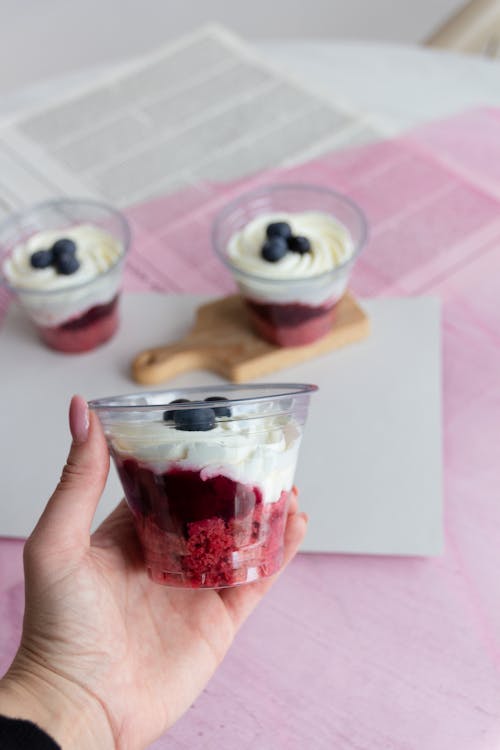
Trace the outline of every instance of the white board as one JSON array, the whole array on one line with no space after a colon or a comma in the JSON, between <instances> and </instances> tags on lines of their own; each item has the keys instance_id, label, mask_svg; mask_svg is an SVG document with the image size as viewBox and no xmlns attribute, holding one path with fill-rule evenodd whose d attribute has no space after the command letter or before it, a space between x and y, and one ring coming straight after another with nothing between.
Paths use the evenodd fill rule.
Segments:
<instances>
[{"instance_id":1,"label":"white board","mask_svg":"<svg viewBox=\"0 0 500 750\"><path fill-rule=\"evenodd\" d=\"M373 332L367 340L267 377L267 381L313 382L321 388L313 398L300 457L297 478L301 506L310 516L310 527L302 551L423 555L439 554L442 548L442 470L440 310L437 300L429 298L371 300L362 303L371 317ZM28 536L58 479L68 448L67 406L72 393L80 393L88 399L141 390L129 377L129 365L133 355L142 349L175 340L189 329L195 308L208 298L195 295L125 294L122 303L123 324L117 338L98 350L83 355L63 355L43 348L19 308L12 304L0 335L1 381L0 458L1 472L0 536ZM96 516L96 524L113 508L122 494L114 467ZM169 384L179 386L219 383L223 379L209 373L199 372L176 377Z\"/></svg>"}]
</instances>

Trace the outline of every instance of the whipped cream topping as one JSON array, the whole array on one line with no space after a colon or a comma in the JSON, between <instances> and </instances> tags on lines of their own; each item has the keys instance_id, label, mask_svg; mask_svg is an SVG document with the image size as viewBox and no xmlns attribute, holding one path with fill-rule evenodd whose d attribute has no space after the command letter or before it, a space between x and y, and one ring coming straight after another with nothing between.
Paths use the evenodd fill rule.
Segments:
<instances>
[{"instance_id":1,"label":"whipped cream topping","mask_svg":"<svg viewBox=\"0 0 500 750\"><path fill-rule=\"evenodd\" d=\"M112 236L98 227L86 224L82 224L63 230L48 230L34 234L25 242L15 247L3 266L4 275L11 286L17 289L39 291L57 291L67 289L95 279L115 264L124 251L121 244ZM70 275L59 274L53 266L41 269L34 268L31 264L31 256L35 251L51 248L55 241L64 237L72 240L77 244L76 256L80 264L78 270Z\"/></svg>"},{"instance_id":2,"label":"whipped cream topping","mask_svg":"<svg viewBox=\"0 0 500 750\"><path fill-rule=\"evenodd\" d=\"M267 279L292 280L317 276L332 270L350 259L354 252L354 244L349 231L332 216L321 212L308 211L300 213L263 214L250 221L244 228L234 234L229 241L227 251L230 262L237 269ZM279 222L288 222L294 235L307 237L311 246L310 251L303 254L289 251L286 255L276 262L269 262L262 257L261 251L266 238L266 229L269 223Z\"/></svg>"},{"instance_id":3,"label":"whipped cream topping","mask_svg":"<svg viewBox=\"0 0 500 750\"><path fill-rule=\"evenodd\" d=\"M163 473L173 468L199 471L203 480L221 474L241 483L259 487L265 503L276 502L283 490L291 490L301 435L300 427L293 419L280 417L261 417L254 419L243 419L219 420L215 428L208 431L181 431L160 421L115 423L106 432L112 451L122 460L133 458L157 473Z\"/></svg>"}]
</instances>

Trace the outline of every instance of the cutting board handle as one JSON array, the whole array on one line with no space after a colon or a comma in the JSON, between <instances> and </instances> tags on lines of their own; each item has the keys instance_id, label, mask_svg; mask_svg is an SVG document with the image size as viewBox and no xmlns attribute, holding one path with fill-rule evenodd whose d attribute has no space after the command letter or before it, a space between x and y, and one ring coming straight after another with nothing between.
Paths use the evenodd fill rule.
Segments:
<instances>
[{"instance_id":1,"label":"cutting board handle","mask_svg":"<svg viewBox=\"0 0 500 750\"><path fill-rule=\"evenodd\" d=\"M172 345L149 349L142 352L136 356L132 363L132 375L135 381L144 385L152 385L185 372L201 369L212 369L213 361L213 353L210 347L202 347L198 348L177 343Z\"/></svg>"}]
</instances>

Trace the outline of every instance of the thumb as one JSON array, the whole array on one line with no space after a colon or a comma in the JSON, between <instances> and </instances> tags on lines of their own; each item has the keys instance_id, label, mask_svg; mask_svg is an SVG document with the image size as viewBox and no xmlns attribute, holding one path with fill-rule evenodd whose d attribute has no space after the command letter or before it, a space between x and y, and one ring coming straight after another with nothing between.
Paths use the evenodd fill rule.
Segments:
<instances>
[{"instance_id":1,"label":"thumb","mask_svg":"<svg viewBox=\"0 0 500 750\"><path fill-rule=\"evenodd\" d=\"M69 421L73 442L57 488L49 500L32 535L33 541L41 542L54 550L70 547L84 550L90 543L90 529L96 508L104 488L109 470L109 455L104 435L97 416L89 411L86 401L81 396L74 396L71 401L69 412Z\"/></svg>"}]
</instances>

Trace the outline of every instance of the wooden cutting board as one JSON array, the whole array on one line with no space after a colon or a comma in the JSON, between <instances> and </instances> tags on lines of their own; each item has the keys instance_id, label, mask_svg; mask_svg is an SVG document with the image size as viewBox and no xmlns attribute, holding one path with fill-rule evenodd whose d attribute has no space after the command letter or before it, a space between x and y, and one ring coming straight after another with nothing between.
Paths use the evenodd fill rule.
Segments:
<instances>
[{"instance_id":1,"label":"wooden cutting board","mask_svg":"<svg viewBox=\"0 0 500 750\"><path fill-rule=\"evenodd\" d=\"M279 347L266 342L253 333L244 301L239 295L228 296L203 305L198 309L193 327L184 338L172 344L144 351L137 355L132 363L132 375L135 381L146 386L164 382L184 372L196 370L209 370L237 383L252 380L362 339L370 333L370 325L368 317L350 294L346 294L338 304L335 322L330 333L314 343L297 347Z\"/></svg>"}]
</instances>

